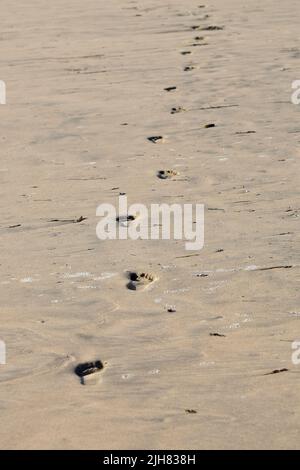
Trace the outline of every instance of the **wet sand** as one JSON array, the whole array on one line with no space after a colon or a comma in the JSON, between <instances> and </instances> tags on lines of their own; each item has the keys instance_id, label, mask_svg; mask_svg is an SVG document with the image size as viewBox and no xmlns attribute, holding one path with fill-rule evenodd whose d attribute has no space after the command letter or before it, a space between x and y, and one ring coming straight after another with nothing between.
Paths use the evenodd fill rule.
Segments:
<instances>
[{"instance_id":1,"label":"wet sand","mask_svg":"<svg viewBox=\"0 0 300 470\"><path fill-rule=\"evenodd\" d=\"M299 1L209 0L202 9L198 0L85 1L37 0L15 3L4 1L1 34L1 77L7 85L7 105L1 105L1 180L0 338L7 343L7 365L0 365L0 449L234 449L299 448L300 405L299 400L300 366L291 364L292 343L299 335L299 117L300 107L291 103L291 82L299 78ZM205 203L205 248L198 252L186 252L183 241L99 241L96 236L96 207L103 202L117 204L119 192L127 193L129 203ZM99 383L85 387L73 370L79 363L102 360ZM152 273L160 279L144 290L127 290L127 271ZM180 176L163 180L156 176L160 169L174 169ZM163 144L147 141L152 136L164 136ZM286 368L282 373L265 375Z\"/></svg>"}]
</instances>

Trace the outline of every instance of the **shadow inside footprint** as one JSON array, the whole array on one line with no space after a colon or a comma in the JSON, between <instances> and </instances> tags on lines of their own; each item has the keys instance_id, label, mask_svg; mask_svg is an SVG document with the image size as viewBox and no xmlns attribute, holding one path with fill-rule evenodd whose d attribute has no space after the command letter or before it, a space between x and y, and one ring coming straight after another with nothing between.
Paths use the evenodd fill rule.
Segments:
<instances>
[{"instance_id":1,"label":"shadow inside footprint","mask_svg":"<svg viewBox=\"0 0 300 470\"><path fill-rule=\"evenodd\" d=\"M150 284L154 282L157 278L154 274L141 272L141 273L134 272L130 272L128 275L129 282L127 284L127 288L130 290L143 290L147 288Z\"/></svg>"},{"instance_id":2,"label":"shadow inside footprint","mask_svg":"<svg viewBox=\"0 0 300 470\"><path fill-rule=\"evenodd\" d=\"M81 378L81 384L85 384L85 378L90 375L99 373L104 367L102 361L98 360L97 361L78 364L75 368L74 371L77 376Z\"/></svg>"}]
</instances>

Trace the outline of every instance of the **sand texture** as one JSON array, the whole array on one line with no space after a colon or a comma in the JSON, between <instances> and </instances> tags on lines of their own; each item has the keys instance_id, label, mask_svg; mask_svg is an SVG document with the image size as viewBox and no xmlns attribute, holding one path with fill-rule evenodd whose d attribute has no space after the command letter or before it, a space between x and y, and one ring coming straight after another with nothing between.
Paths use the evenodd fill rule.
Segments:
<instances>
[{"instance_id":1,"label":"sand texture","mask_svg":"<svg viewBox=\"0 0 300 470\"><path fill-rule=\"evenodd\" d=\"M300 77L299 0L208 0L202 9L200 0L21 0L17 2L2 0L0 77L7 85L7 105L0 105L1 130L0 265L0 337L7 345L7 365L0 365L0 449L285 449L300 448L300 367L291 362L291 343L300 337L299 254L300 177L299 172L300 106L291 104L291 83ZM205 247L199 252L186 251L183 240L129 240L99 241L96 236L96 207L103 202L117 204L119 191L127 194L129 203L205 203ZM104 368L84 384L73 371L77 364L101 359ZM154 275L154 281L144 289L128 290L128 271ZM157 177L158 170L171 169L177 173L165 179ZM165 137L162 143L147 140L153 136ZM281 373L266 375L278 369L289 369Z\"/></svg>"}]
</instances>

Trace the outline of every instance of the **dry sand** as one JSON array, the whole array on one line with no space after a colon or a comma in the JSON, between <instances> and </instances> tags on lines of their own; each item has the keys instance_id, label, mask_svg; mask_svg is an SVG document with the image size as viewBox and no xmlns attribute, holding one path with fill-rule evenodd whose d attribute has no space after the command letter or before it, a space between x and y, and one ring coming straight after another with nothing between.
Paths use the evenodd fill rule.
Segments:
<instances>
[{"instance_id":1,"label":"dry sand","mask_svg":"<svg viewBox=\"0 0 300 470\"><path fill-rule=\"evenodd\" d=\"M0 338L7 344L7 365L0 365L0 448L5 449L87 449L300 448L300 367L291 363L291 342L299 337L299 107L290 103L291 82L299 78L299 0L250 0L206 0L206 8L199 8L200 0L51 0L6 1L2 1L1 30L1 78L7 84L7 104L0 106L1 126L1 183ZM198 253L186 252L183 241L99 241L95 234L97 205L105 201L116 204L119 191L126 192L130 203L205 203L205 248ZM73 371L78 362L100 359L106 363L99 385L83 386ZM142 270L159 275L159 281L146 291L126 290L125 270ZM180 172L180 178L160 181L155 172L168 167ZM146 138L153 135L167 136L164 144L151 144ZM195 26L223 26L221 30L203 31L191 29ZM60 223L81 216L88 218L79 223ZM290 370L276 375L264 375L282 367ZM171 114L171 108L180 106L187 111ZM286 264L293 267L261 270ZM203 129L208 123L216 123L216 128ZM172 93L163 89L170 86L178 86Z\"/></svg>"}]
</instances>

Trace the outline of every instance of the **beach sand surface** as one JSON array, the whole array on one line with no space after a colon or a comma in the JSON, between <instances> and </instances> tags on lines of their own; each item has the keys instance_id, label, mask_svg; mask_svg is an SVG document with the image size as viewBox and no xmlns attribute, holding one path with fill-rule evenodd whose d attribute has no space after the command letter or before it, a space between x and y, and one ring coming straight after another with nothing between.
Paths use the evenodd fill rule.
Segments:
<instances>
[{"instance_id":1,"label":"beach sand surface","mask_svg":"<svg viewBox=\"0 0 300 470\"><path fill-rule=\"evenodd\" d=\"M272 1L207 0L204 7L197 0L54 0L2 1L0 77L7 85L7 105L0 105L1 133L0 189L0 246L0 339L7 344L7 364L0 366L0 449L300 449L300 366L292 363L292 342L300 338L299 257L299 168L300 106L291 104L292 82L300 78L299 4L298 0ZM103 202L118 205L119 192L126 193L129 203L205 204L205 245L201 251L186 251L184 240L98 240L96 236L96 207ZM97 384L82 385L73 370L77 364L97 360L105 364ZM153 273L160 278L146 290L127 290L126 271ZM181 174L166 180L157 179L157 170L172 169ZM153 144L147 137L164 136L164 142ZM184 111L172 114L171 109L182 107ZM279 374L266 374L288 368Z\"/></svg>"}]
</instances>

